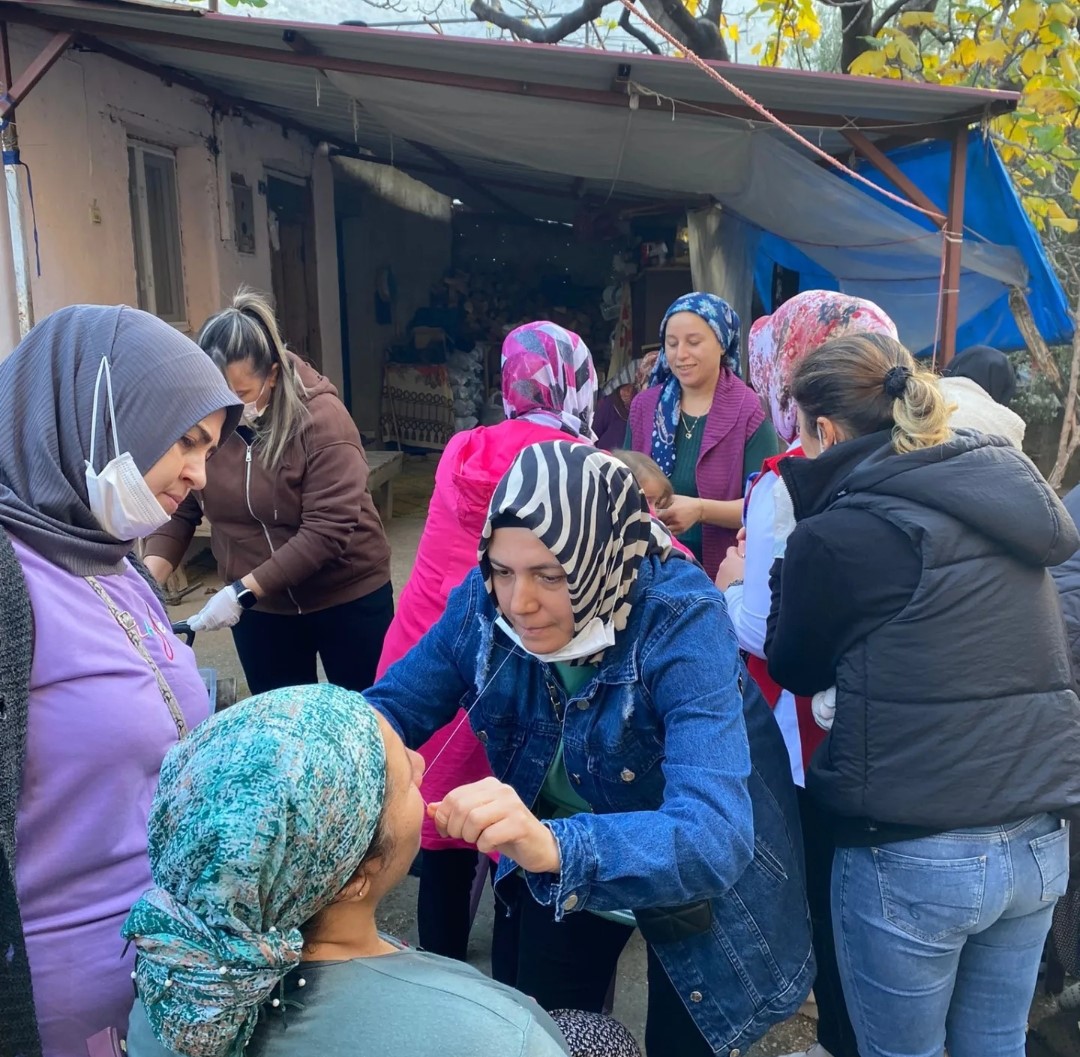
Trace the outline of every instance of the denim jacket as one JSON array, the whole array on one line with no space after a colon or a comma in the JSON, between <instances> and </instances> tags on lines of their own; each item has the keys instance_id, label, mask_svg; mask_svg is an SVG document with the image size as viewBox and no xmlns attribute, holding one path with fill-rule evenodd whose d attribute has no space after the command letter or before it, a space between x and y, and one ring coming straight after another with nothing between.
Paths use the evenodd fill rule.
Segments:
<instances>
[{"instance_id":1,"label":"denim jacket","mask_svg":"<svg viewBox=\"0 0 1080 1057\"><path fill-rule=\"evenodd\" d=\"M655 951L713 1052L732 1056L797 1010L811 988L814 973L795 795L781 733L763 700L742 672L737 643L722 596L693 562L652 558L641 564L629 621L587 684L569 700L550 667L513 644L494 623L495 610L477 569L451 594L443 618L364 696L396 726L409 746L417 746L464 708L498 779L512 786L526 804L534 803L562 738L566 773L595 813L548 821L560 849L560 874L525 874L532 896L561 917L571 912L674 906L709 899L712 925L695 936L654 945ZM495 888L518 866L503 855Z\"/></svg>"}]
</instances>

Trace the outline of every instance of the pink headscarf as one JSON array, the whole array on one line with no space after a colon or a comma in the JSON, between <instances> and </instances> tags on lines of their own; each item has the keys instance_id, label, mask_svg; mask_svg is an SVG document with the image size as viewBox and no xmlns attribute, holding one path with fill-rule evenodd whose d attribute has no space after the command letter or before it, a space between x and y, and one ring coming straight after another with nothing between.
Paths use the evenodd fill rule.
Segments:
<instances>
[{"instance_id":1,"label":"pink headscarf","mask_svg":"<svg viewBox=\"0 0 1080 1057\"><path fill-rule=\"evenodd\" d=\"M885 312L873 302L831 291L814 290L801 293L788 300L771 315L761 317L752 324L748 337L749 367L751 383L756 392L767 401L774 426L782 439L790 445L798 435L797 409L790 392L790 383L795 365L808 353L833 338L859 332L882 333L898 338L896 326Z\"/></svg>"},{"instance_id":2,"label":"pink headscarf","mask_svg":"<svg viewBox=\"0 0 1080 1057\"><path fill-rule=\"evenodd\" d=\"M504 411L508 419L524 418L565 431L573 437L595 442L596 437L592 429L597 380L591 354L581 337L548 320L519 326L503 339L501 368Z\"/></svg>"}]
</instances>

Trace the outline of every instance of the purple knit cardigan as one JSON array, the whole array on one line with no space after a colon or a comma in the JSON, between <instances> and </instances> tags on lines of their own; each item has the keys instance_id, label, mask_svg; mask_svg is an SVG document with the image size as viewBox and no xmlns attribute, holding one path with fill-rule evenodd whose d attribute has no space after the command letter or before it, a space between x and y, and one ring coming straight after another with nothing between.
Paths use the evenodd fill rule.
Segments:
<instances>
[{"instance_id":1,"label":"purple knit cardigan","mask_svg":"<svg viewBox=\"0 0 1080 1057\"><path fill-rule=\"evenodd\" d=\"M746 443L765 419L760 398L726 367L721 373L706 422L695 471L698 493L701 498L712 500L731 500L743 497L745 484L743 467ZM661 386L654 386L642 392L633 400L629 415L633 450L652 456L652 433L661 391ZM702 527L703 567L710 578L714 578L728 547L735 543L736 531L704 523Z\"/></svg>"}]
</instances>

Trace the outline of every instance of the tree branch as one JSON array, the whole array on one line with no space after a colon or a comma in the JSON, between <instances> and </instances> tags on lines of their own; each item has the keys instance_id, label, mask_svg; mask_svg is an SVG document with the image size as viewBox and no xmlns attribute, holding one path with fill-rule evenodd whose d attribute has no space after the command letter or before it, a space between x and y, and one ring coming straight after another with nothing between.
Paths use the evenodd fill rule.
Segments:
<instances>
[{"instance_id":1,"label":"tree branch","mask_svg":"<svg viewBox=\"0 0 1080 1057\"><path fill-rule=\"evenodd\" d=\"M723 6L724 0L709 0L704 18L714 24L719 25L720 20L723 13Z\"/></svg>"},{"instance_id":2,"label":"tree branch","mask_svg":"<svg viewBox=\"0 0 1080 1057\"><path fill-rule=\"evenodd\" d=\"M664 13L673 24L686 38L688 42L696 35L697 30L696 19L688 10L681 0L661 0L660 5Z\"/></svg>"},{"instance_id":3,"label":"tree branch","mask_svg":"<svg viewBox=\"0 0 1080 1057\"><path fill-rule=\"evenodd\" d=\"M555 44L581 29L586 24L596 19L611 0L585 0L577 10L568 13L548 27L534 25L524 20L508 14L492 6L484 0L472 0L470 9L476 18L508 31L520 38L534 43Z\"/></svg>"},{"instance_id":4,"label":"tree branch","mask_svg":"<svg viewBox=\"0 0 1080 1057\"><path fill-rule=\"evenodd\" d=\"M618 23L618 25L626 32L637 40L652 53L658 55L662 53L661 49L644 31L633 25L630 21L630 10L624 7Z\"/></svg>"},{"instance_id":5,"label":"tree branch","mask_svg":"<svg viewBox=\"0 0 1080 1057\"><path fill-rule=\"evenodd\" d=\"M874 21L872 27L872 33L876 36L888 23L891 19L906 9L912 0L893 0L878 16Z\"/></svg>"}]
</instances>

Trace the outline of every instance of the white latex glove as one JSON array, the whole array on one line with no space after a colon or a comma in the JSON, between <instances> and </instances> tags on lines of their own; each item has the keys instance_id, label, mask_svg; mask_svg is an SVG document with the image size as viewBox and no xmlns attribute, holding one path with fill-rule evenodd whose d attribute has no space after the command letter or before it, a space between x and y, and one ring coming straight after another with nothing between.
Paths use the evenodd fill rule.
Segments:
<instances>
[{"instance_id":1,"label":"white latex glove","mask_svg":"<svg viewBox=\"0 0 1080 1057\"><path fill-rule=\"evenodd\" d=\"M774 534L773 559L783 558L786 550L786 541L795 527L795 519L791 497L786 484L781 476L774 490Z\"/></svg>"},{"instance_id":2,"label":"white latex glove","mask_svg":"<svg viewBox=\"0 0 1080 1057\"><path fill-rule=\"evenodd\" d=\"M832 687L824 691L819 692L812 697L812 710L816 724L824 730L831 730L835 716L836 687Z\"/></svg>"},{"instance_id":3,"label":"white latex glove","mask_svg":"<svg viewBox=\"0 0 1080 1057\"><path fill-rule=\"evenodd\" d=\"M243 612L237 598L237 594L232 585L228 585L215 593L199 612L188 620L189 627L195 632L216 630L231 627L238 622Z\"/></svg>"}]
</instances>

